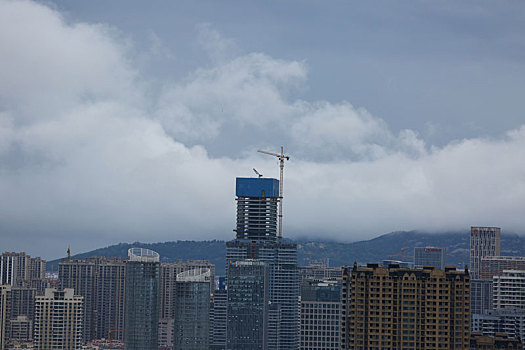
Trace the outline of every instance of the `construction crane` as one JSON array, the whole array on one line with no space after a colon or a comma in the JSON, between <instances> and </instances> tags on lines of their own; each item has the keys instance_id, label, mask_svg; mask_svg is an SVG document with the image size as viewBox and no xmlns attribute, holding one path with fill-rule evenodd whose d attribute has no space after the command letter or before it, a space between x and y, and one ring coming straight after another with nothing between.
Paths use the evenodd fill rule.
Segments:
<instances>
[{"instance_id":1,"label":"construction crane","mask_svg":"<svg viewBox=\"0 0 525 350\"><path fill-rule=\"evenodd\" d=\"M389 258L392 259L395 257L401 257L401 261L404 261L405 251L406 250L410 248L411 247L404 247L402 248L401 249L401 254L393 254L389 255Z\"/></svg>"},{"instance_id":2,"label":"construction crane","mask_svg":"<svg viewBox=\"0 0 525 350\"><path fill-rule=\"evenodd\" d=\"M258 174L259 179L260 178L264 176L258 172L254 167L253 170L254 171L257 176Z\"/></svg>"},{"instance_id":3,"label":"construction crane","mask_svg":"<svg viewBox=\"0 0 525 350\"><path fill-rule=\"evenodd\" d=\"M280 162L280 171L279 194L279 203L280 201L279 210L279 231L278 233L279 241L282 241L282 220L283 214L282 216L283 196L283 183L284 161L289 159L291 157L284 155L284 149L281 145L281 153L279 154L269 152L261 150L258 150L259 153L261 153L277 157Z\"/></svg>"}]
</instances>

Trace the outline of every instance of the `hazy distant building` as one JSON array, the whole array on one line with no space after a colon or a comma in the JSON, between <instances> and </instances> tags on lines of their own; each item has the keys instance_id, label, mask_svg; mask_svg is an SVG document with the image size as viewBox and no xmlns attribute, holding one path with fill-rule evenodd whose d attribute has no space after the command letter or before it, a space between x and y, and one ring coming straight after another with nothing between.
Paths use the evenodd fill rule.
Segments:
<instances>
[{"instance_id":1,"label":"hazy distant building","mask_svg":"<svg viewBox=\"0 0 525 350\"><path fill-rule=\"evenodd\" d=\"M245 260L232 263L227 270L227 277L228 285L227 338L226 349L231 350L266 350L268 347L268 317L269 295L269 272L267 264L261 261L255 260Z\"/></svg>"},{"instance_id":2,"label":"hazy distant building","mask_svg":"<svg viewBox=\"0 0 525 350\"><path fill-rule=\"evenodd\" d=\"M525 309L525 271L513 270L506 270L499 276L493 276L493 305L494 309L507 308L514 308Z\"/></svg>"},{"instance_id":3,"label":"hazy distant building","mask_svg":"<svg viewBox=\"0 0 525 350\"><path fill-rule=\"evenodd\" d=\"M118 258L92 257L90 258L78 259L64 258L59 264L59 289L70 288L75 289L75 293L84 297L84 307L83 324L84 342L96 339L109 338L110 329L113 331L111 335L113 339L123 340L123 332L118 330L124 329L124 291L126 259Z\"/></svg>"},{"instance_id":4,"label":"hazy distant building","mask_svg":"<svg viewBox=\"0 0 525 350\"><path fill-rule=\"evenodd\" d=\"M341 341L342 293L342 281L328 280L324 281L320 280L303 280L301 286L300 331L300 344L299 349L304 350L312 350L321 349L332 350L340 349Z\"/></svg>"},{"instance_id":5,"label":"hazy distant building","mask_svg":"<svg viewBox=\"0 0 525 350\"><path fill-rule=\"evenodd\" d=\"M125 350L157 350L158 346L159 299L159 285L160 271L159 254L151 250L142 248L130 248L128 252L129 259L126 264L125 289Z\"/></svg>"},{"instance_id":6,"label":"hazy distant building","mask_svg":"<svg viewBox=\"0 0 525 350\"><path fill-rule=\"evenodd\" d=\"M265 263L269 270L269 292L270 306L268 312L268 350L298 349L298 328L300 283L297 262L297 244L282 242L277 236L278 219L279 181L275 179L263 178L236 178L237 216L236 239L227 243L226 261L228 270L231 263L248 259L257 260ZM228 290L230 281L228 280Z\"/></svg>"},{"instance_id":7,"label":"hazy distant building","mask_svg":"<svg viewBox=\"0 0 525 350\"><path fill-rule=\"evenodd\" d=\"M470 280L468 271L459 271L452 267L447 267L443 270L431 268L425 269L413 269L397 268L392 265L388 268L380 267L376 264L368 264L365 268L355 265L351 273L351 293L349 313L350 320L349 331L349 349L359 350L370 349L421 349L424 343L424 349L468 349L470 340Z\"/></svg>"},{"instance_id":8,"label":"hazy distant building","mask_svg":"<svg viewBox=\"0 0 525 350\"><path fill-rule=\"evenodd\" d=\"M481 264L482 258L500 256L500 243L501 229L497 227L471 227L470 244L470 270L471 278L476 279L481 279Z\"/></svg>"},{"instance_id":9,"label":"hazy distant building","mask_svg":"<svg viewBox=\"0 0 525 350\"><path fill-rule=\"evenodd\" d=\"M61 349L66 350L75 350L80 349L82 342L82 315L83 297L74 295L74 289L57 290L55 289L46 289L45 295L36 297L35 309L34 332L34 336L35 348L41 350Z\"/></svg>"},{"instance_id":10,"label":"hazy distant building","mask_svg":"<svg viewBox=\"0 0 525 350\"><path fill-rule=\"evenodd\" d=\"M414 268L423 268L423 266L433 266L439 269L444 269L445 265L445 248L427 247L414 247Z\"/></svg>"},{"instance_id":11,"label":"hazy distant building","mask_svg":"<svg viewBox=\"0 0 525 350\"><path fill-rule=\"evenodd\" d=\"M176 311L174 321L174 350L209 350L210 296L210 282L211 272L209 268L199 268L182 272L177 275L177 280L175 284L175 307Z\"/></svg>"},{"instance_id":12,"label":"hazy distant building","mask_svg":"<svg viewBox=\"0 0 525 350\"><path fill-rule=\"evenodd\" d=\"M495 276L501 275L504 270L525 270L525 257L513 256L492 256L488 257L485 257L481 259L480 275L482 279L491 279Z\"/></svg>"}]
</instances>

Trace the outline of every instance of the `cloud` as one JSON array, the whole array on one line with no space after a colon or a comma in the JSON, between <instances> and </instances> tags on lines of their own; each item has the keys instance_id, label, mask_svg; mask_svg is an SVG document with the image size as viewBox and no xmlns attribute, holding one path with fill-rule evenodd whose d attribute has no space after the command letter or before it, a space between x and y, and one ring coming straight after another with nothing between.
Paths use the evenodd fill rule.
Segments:
<instances>
[{"instance_id":1,"label":"cloud","mask_svg":"<svg viewBox=\"0 0 525 350\"><path fill-rule=\"evenodd\" d=\"M213 59L211 65L189 73L184 80L154 83L135 67L127 38L115 29L99 24L67 23L59 12L29 1L0 1L0 66L0 208L0 242L5 249L24 250L47 257L56 257L70 243L77 252L121 241L157 241L183 239L228 239L234 236L234 176L250 176L254 166L267 176L277 176L276 160L255 154L256 148L276 149L284 143L292 156L285 169L285 235L352 240L399 229L419 229L434 230L463 229L471 225L501 225L505 229L523 232L521 209L525 204L525 167L521 159L525 143L525 127L510 131L499 139L466 138L441 147L430 145L414 130L391 131L387 122L348 102L307 101L298 96L307 83L308 68L304 62L280 60L261 53L238 53ZM227 52L230 42L207 25L199 34L218 45L214 50Z\"/></svg>"}]
</instances>

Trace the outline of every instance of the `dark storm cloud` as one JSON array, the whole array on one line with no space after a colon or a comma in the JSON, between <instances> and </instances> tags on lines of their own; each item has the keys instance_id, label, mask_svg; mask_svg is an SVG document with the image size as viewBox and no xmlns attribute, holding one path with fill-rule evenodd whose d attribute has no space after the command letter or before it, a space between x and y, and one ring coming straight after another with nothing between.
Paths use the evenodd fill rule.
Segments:
<instances>
[{"instance_id":1,"label":"dark storm cloud","mask_svg":"<svg viewBox=\"0 0 525 350\"><path fill-rule=\"evenodd\" d=\"M419 229L438 230L463 228L473 224L500 225L522 233L521 209L525 203L525 166L521 160L525 143L525 127L518 127L494 137L466 137L438 147L426 141L416 129L392 127L389 121L343 99L339 102L300 97L300 92L306 90L313 69L311 63L248 50L235 40L223 37L211 24L200 24L194 36L211 58L181 78L154 79L139 65L162 58L177 62L184 53L169 49L160 36L151 35L150 51L137 55L138 48L113 26L64 19L59 11L27 1L0 1L0 150L0 237L2 247L50 257L61 255L69 243L77 252L120 241L231 238L234 221L234 176L250 176L253 166L267 176L277 176L276 161L254 153L259 148L274 150L283 143L293 156L286 169L285 234L352 240L397 229Z\"/></svg>"}]
</instances>

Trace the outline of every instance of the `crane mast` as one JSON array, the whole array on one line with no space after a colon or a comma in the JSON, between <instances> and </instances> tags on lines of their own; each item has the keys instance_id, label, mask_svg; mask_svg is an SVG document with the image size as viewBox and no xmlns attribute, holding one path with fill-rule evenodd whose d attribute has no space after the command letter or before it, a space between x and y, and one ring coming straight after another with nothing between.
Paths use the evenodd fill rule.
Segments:
<instances>
[{"instance_id":1,"label":"crane mast","mask_svg":"<svg viewBox=\"0 0 525 350\"><path fill-rule=\"evenodd\" d=\"M279 212L278 216L279 220L278 231L279 242L283 241L282 240L282 232L283 204L283 181L284 165L284 161L291 158L288 156L284 155L284 149L281 145L281 153L279 154L269 152L261 150L258 150L259 153L270 155L278 158L280 162L280 170L279 193Z\"/></svg>"}]
</instances>

